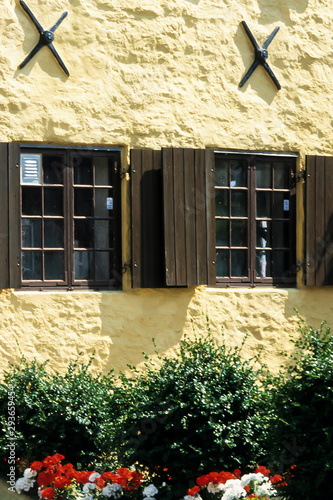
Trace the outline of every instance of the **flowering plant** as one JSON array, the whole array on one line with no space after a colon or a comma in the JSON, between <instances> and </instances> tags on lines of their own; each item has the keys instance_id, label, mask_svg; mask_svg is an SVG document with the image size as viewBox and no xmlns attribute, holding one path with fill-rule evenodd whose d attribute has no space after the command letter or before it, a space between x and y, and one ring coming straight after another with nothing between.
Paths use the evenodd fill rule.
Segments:
<instances>
[{"instance_id":1,"label":"flowering plant","mask_svg":"<svg viewBox=\"0 0 333 500\"><path fill-rule=\"evenodd\" d=\"M143 482L143 476L126 468L120 468L115 472L105 472L101 474L94 471L78 471L69 463L62 466L61 462L65 457L57 452L54 456L49 456L42 462L36 461L31 464L30 468L26 469L22 478L16 480L16 491L20 494L22 490L27 491L34 487L36 480L38 485L38 495L40 499L53 500L63 499L70 500L78 499L83 500L105 500L122 498L134 498L126 495L139 489ZM154 495L159 492L154 485L149 485L142 489L143 500L154 500Z\"/></svg>"},{"instance_id":2,"label":"flowering plant","mask_svg":"<svg viewBox=\"0 0 333 500\"><path fill-rule=\"evenodd\" d=\"M255 473L245 474L241 477L241 471L237 469L232 473L223 471L219 473L214 472L198 477L196 481L198 485L188 490L188 494L184 498L184 500L202 500L200 493L208 492L210 498L221 500L234 500L247 499L268 500L277 495L277 491L275 487L281 486L286 484L279 474L269 478L270 470L263 466L256 468Z\"/></svg>"}]
</instances>

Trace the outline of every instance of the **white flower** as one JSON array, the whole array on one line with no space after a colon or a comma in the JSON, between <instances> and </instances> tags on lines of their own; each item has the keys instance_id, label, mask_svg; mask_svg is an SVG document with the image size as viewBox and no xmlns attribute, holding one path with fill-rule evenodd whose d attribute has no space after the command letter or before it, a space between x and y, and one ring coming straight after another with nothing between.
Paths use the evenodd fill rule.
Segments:
<instances>
[{"instance_id":1,"label":"white flower","mask_svg":"<svg viewBox=\"0 0 333 500\"><path fill-rule=\"evenodd\" d=\"M79 500L94 500L93 496L89 494L84 497Z\"/></svg>"},{"instance_id":2,"label":"white flower","mask_svg":"<svg viewBox=\"0 0 333 500\"><path fill-rule=\"evenodd\" d=\"M92 473L89 478L89 481L92 482L97 478L101 476L100 475L99 473Z\"/></svg>"},{"instance_id":3,"label":"white flower","mask_svg":"<svg viewBox=\"0 0 333 500\"><path fill-rule=\"evenodd\" d=\"M255 487L255 493L259 496L271 496L277 493L277 491L275 490L270 482L269 483L265 482L267 483L264 483Z\"/></svg>"},{"instance_id":4,"label":"white flower","mask_svg":"<svg viewBox=\"0 0 333 500\"><path fill-rule=\"evenodd\" d=\"M97 486L95 483L86 483L83 487L82 489L84 493L89 493L90 490L95 490Z\"/></svg>"},{"instance_id":5,"label":"white flower","mask_svg":"<svg viewBox=\"0 0 333 500\"><path fill-rule=\"evenodd\" d=\"M228 487L222 497L221 500L234 500L239 499L246 496L248 494L247 493L241 485L236 485L233 487Z\"/></svg>"},{"instance_id":6,"label":"white flower","mask_svg":"<svg viewBox=\"0 0 333 500\"><path fill-rule=\"evenodd\" d=\"M21 493L22 490L27 491L29 491L33 486L34 480L30 480L25 477L22 477L17 480L15 484L15 488L18 493Z\"/></svg>"},{"instance_id":7,"label":"white flower","mask_svg":"<svg viewBox=\"0 0 333 500\"><path fill-rule=\"evenodd\" d=\"M148 498L151 498L158 493L158 489L152 484L150 484L150 485L143 489L143 495Z\"/></svg>"},{"instance_id":8,"label":"white flower","mask_svg":"<svg viewBox=\"0 0 333 500\"><path fill-rule=\"evenodd\" d=\"M112 484L109 484L105 486L102 490L104 496L111 497L111 496L116 499L121 497L121 495L122 489L120 485L116 483Z\"/></svg>"},{"instance_id":9,"label":"white flower","mask_svg":"<svg viewBox=\"0 0 333 500\"><path fill-rule=\"evenodd\" d=\"M31 470L30 468L26 468L24 472L23 477L29 479L36 476L37 475L37 471Z\"/></svg>"},{"instance_id":10,"label":"white flower","mask_svg":"<svg viewBox=\"0 0 333 500\"><path fill-rule=\"evenodd\" d=\"M147 497L144 497L143 500L157 500L153 497L149 497L151 496Z\"/></svg>"},{"instance_id":11,"label":"white flower","mask_svg":"<svg viewBox=\"0 0 333 500\"><path fill-rule=\"evenodd\" d=\"M241 485L243 486L247 485L252 481L258 481L261 483L264 479L265 481L265 477L263 474L259 473L252 473L250 474L246 474L242 476L241 481Z\"/></svg>"},{"instance_id":12,"label":"white flower","mask_svg":"<svg viewBox=\"0 0 333 500\"><path fill-rule=\"evenodd\" d=\"M207 488L208 492L213 494L218 493L223 490L224 490L224 484L222 483L216 484L218 483L210 482L207 486Z\"/></svg>"},{"instance_id":13,"label":"white flower","mask_svg":"<svg viewBox=\"0 0 333 500\"><path fill-rule=\"evenodd\" d=\"M202 498L197 492L194 497L189 495L186 495L183 500L202 500Z\"/></svg>"}]
</instances>

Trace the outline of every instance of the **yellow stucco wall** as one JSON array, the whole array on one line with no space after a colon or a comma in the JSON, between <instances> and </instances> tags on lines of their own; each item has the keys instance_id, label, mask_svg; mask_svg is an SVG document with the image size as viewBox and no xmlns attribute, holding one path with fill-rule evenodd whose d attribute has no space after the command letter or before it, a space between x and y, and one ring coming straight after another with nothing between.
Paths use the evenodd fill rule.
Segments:
<instances>
[{"instance_id":1,"label":"yellow stucco wall","mask_svg":"<svg viewBox=\"0 0 333 500\"><path fill-rule=\"evenodd\" d=\"M0 29L0 142L16 141L70 145L122 146L124 168L131 147L205 147L299 153L298 168L304 169L306 154L333 155L332 124L333 66L333 10L330 0L243 0L51 0L26 0L29 6L45 29L51 27L65 10L69 15L57 29L54 45L70 71L70 78L66 77L46 47L23 69L16 69L38 40L37 32L16 0L3 0ZM333 325L333 289L305 289L299 272L297 289L208 289L204 287L175 290L130 290L130 276L126 273L123 292L39 292L3 291L0 295L0 352L2 370L8 360L14 362L20 357L17 342L27 358L50 359L51 368L62 370L78 352L91 353L96 349L96 366L104 370L125 368L126 364L141 361L141 351L152 352L151 337L155 338L160 351L173 349L184 333L192 333L192 318L197 331L205 330L206 314L210 318L212 330L218 335L223 325L228 342L239 344L245 333L249 334L248 353L264 345L264 359L274 368L281 362L278 354L297 330L296 306L309 323L317 327L323 318ZM242 20L246 21L260 45L278 25L280 30L269 47L269 63L283 88L278 92L262 68L257 69L242 90L237 86L253 60L253 51L241 25ZM129 178L123 180L123 260L129 262ZM298 183L297 260L304 260L302 184Z\"/></svg>"}]
</instances>

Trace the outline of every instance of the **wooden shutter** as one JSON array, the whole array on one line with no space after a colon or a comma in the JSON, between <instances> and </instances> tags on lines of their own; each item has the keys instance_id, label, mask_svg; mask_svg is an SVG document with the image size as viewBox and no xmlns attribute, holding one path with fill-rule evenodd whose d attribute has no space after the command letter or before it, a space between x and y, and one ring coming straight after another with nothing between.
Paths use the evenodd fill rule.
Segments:
<instances>
[{"instance_id":1,"label":"wooden shutter","mask_svg":"<svg viewBox=\"0 0 333 500\"><path fill-rule=\"evenodd\" d=\"M204 284L212 285L216 283L215 255L214 186L214 163L213 150L170 148L162 149L163 181L163 197L166 281L167 286L187 286Z\"/></svg>"},{"instance_id":2,"label":"wooden shutter","mask_svg":"<svg viewBox=\"0 0 333 500\"><path fill-rule=\"evenodd\" d=\"M19 288L21 285L21 253L20 230L21 223L20 218L21 205L20 198L20 147L18 143L10 143L8 146L8 187L9 191L8 198L9 238L9 286L12 288Z\"/></svg>"},{"instance_id":3,"label":"wooden shutter","mask_svg":"<svg viewBox=\"0 0 333 500\"><path fill-rule=\"evenodd\" d=\"M132 225L132 282L133 288L153 288L165 286L164 273L163 228L162 205L162 184L161 161L161 152L149 149L133 149L131 153L131 203Z\"/></svg>"},{"instance_id":4,"label":"wooden shutter","mask_svg":"<svg viewBox=\"0 0 333 500\"><path fill-rule=\"evenodd\" d=\"M7 144L1 142L0 147L0 198L1 202L0 217L0 289L8 288L9 284L8 259L8 171L7 148Z\"/></svg>"},{"instance_id":5,"label":"wooden shutter","mask_svg":"<svg viewBox=\"0 0 333 500\"><path fill-rule=\"evenodd\" d=\"M333 157L313 156L307 156L306 181L306 260L305 265L306 285L313 286L333 286Z\"/></svg>"}]
</instances>

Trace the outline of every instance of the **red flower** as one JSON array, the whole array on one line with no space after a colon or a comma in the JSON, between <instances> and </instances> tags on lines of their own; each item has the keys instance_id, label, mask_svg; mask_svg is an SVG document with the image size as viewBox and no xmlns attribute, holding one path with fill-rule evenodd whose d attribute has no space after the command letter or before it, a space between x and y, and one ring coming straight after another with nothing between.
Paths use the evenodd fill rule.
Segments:
<instances>
[{"instance_id":1,"label":"red flower","mask_svg":"<svg viewBox=\"0 0 333 500\"><path fill-rule=\"evenodd\" d=\"M105 472L101 474L101 478L105 481L110 480L108 481L116 482L117 475L115 473L111 472Z\"/></svg>"},{"instance_id":2,"label":"red flower","mask_svg":"<svg viewBox=\"0 0 333 500\"><path fill-rule=\"evenodd\" d=\"M49 500L53 500L51 499L55 498L55 492L53 488L49 487L43 490L41 496L46 499Z\"/></svg>"},{"instance_id":3,"label":"red flower","mask_svg":"<svg viewBox=\"0 0 333 500\"><path fill-rule=\"evenodd\" d=\"M67 478L63 476L56 476L54 482L54 487L57 488L61 489L65 487L66 486L70 486L72 482L71 479Z\"/></svg>"},{"instance_id":4,"label":"red flower","mask_svg":"<svg viewBox=\"0 0 333 500\"><path fill-rule=\"evenodd\" d=\"M58 465L62 459L66 458L62 455L57 453L55 455L46 457L46 458L43 462L43 466L46 467L52 466L54 465Z\"/></svg>"},{"instance_id":5,"label":"red flower","mask_svg":"<svg viewBox=\"0 0 333 500\"><path fill-rule=\"evenodd\" d=\"M37 482L38 482L39 486L47 486L53 482L55 478L55 474L52 474L54 473L47 471L43 471L45 472L40 472Z\"/></svg>"},{"instance_id":6,"label":"red flower","mask_svg":"<svg viewBox=\"0 0 333 500\"><path fill-rule=\"evenodd\" d=\"M104 488L105 486L105 481L100 477L97 478L96 477L94 481L100 489Z\"/></svg>"},{"instance_id":7,"label":"red flower","mask_svg":"<svg viewBox=\"0 0 333 500\"><path fill-rule=\"evenodd\" d=\"M242 487L247 491L245 492L250 493L250 489L249 485L246 485Z\"/></svg>"},{"instance_id":8,"label":"red flower","mask_svg":"<svg viewBox=\"0 0 333 500\"><path fill-rule=\"evenodd\" d=\"M233 475L238 479L239 479L241 475L241 471L239 469L235 469L233 472Z\"/></svg>"},{"instance_id":9,"label":"red flower","mask_svg":"<svg viewBox=\"0 0 333 500\"><path fill-rule=\"evenodd\" d=\"M85 484L89 482L89 478L93 472L94 471L76 471L76 473L75 478L77 482Z\"/></svg>"},{"instance_id":10,"label":"red flower","mask_svg":"<svg viewBox=\"0 0 333 500\"><path fill-rule=\"evenodd\" d=\"M194 488L188 489L188 495L194 497L196 493L198 493L200 490L201 489L197 486L192 487Z\"/></svg>"},{"instance_id":11,"label":"red flower","mask_svg":"<svg viewBox=\"0 0 333 500\"><path fill-rule=\"evenodd\" d=\"M261 473L265 476L269 476L270 472L271 471L264 466L261 466L259 467L254 471L257 473Z\"/></svg>"},{"instance_id":12,"label":"red flower","mask_svg":"<svg viewBox=\"0 0 333 500\"><path fill-rule=\"evenodd\" d=\"M42 462L38 461L34 461L30 466L31 470L32 470L36 471L41 469L43 466Z\"/></svg>"}]
</instances>

